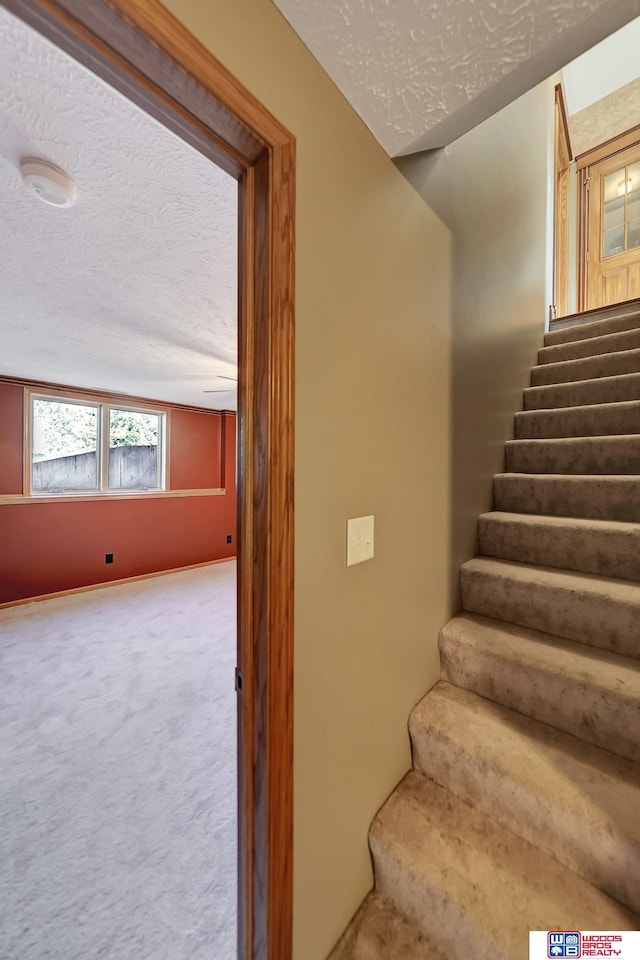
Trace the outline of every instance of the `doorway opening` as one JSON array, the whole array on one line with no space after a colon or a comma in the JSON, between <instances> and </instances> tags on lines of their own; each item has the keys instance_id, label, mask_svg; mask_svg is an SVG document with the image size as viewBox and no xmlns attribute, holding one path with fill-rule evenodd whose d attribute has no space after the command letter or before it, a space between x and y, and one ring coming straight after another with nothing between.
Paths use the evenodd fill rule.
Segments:
<instances>
[{"instance_id":1,"label":"doorway opening","mask_svg":"<svg viewBox=\"0 0 640 960\"><path fill-rule=\"evenodd\" d=\"M555 157L554 301L551 319L558 319L574 313L611 307L640 297L640 69L636 52L640 41L640 17L636 19L563 68L556 86Z\"/></svg>"},{"instance_id":2,"label":"doorway opening","mask_svg":"<svg viewBox=\"0 0 640 960\"><path fill-rule=\"evenodd\" d=\"M232 176L238 183L239 275L238 344L238 589L237 622L239 884L238 889L239 956L244 959L291 956L292 850L292 633L293 593L293 320L295 143L291 135L159 4L149 0L81 4L71 0L4 0L1 4Z\"/></svg>"}]
</instances>

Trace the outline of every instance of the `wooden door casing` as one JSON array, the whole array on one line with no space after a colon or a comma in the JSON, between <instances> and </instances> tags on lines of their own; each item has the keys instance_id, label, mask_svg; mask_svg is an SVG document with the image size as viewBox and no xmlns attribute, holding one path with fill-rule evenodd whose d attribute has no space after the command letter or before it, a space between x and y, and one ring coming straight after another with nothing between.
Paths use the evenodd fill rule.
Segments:
<instances>
[{"instance_id":1,"label":"wooden door casing","mask_svg":"<svg viewBox=\"0 0 640 960\"><path fill-rule=\"evenodd\" d=\"M582 202L586 205L584 229L585 248L581 253L584 265L584 300L580 305L581 309L593 309L640 297L640 246L604 256L602 247L604 182L607 175L626 165L640 161L640 142L582 168L584 185Z\"/></svg>"},{"instance_id":2,"label":"wooden door casing","mask_svg":"<svg viewBox=\"0 0 640 960\"><path fill-rule=\"evenodd\" d=\"M554 187L555 191L554 208L554 317L565 317L568 312L569 286L569 196L570 164L572 157L567 120L561 84L557 84L555 90L555 136Z\"/></svg>"},{"instance_id":3,"label":"wooden door casing","mask_svg":"<svg viewBox=\"0 0 640 960\"><path fill-rule=\"evenodd\" d=\"M292 953L293 855L293 521L295 198L296 138L157 0L0 0L0 4L45 36L238 180L239 200L238 429L238 663L239 872L239 960L290 960Z\"/></svg>"}]
</instances>

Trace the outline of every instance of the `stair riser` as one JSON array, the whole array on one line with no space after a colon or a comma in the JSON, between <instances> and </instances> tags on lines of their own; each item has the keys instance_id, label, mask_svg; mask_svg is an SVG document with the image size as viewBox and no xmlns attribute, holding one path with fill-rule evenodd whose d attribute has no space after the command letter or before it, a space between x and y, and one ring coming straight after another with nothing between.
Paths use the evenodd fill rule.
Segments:
<instances>
[{"instance_id":1,"label":"stair riser","mask_svg":"<svg viewBox=\"0 0 640 960\"><path fill-rule=\"evenodd\" d=\"M542 347L538 353L538 364L547 364L579 359L640 348L640 328L598 337L557 345Z\"/></svg>"},{"instance_id":2,"label":"stair riser","mask_svg":"<svg viewBox=\"0 0 640 960\"><path fill-rule=\"evenodd\" d=\"M524 390L524 407L525 411L563 408L594 404L604 404L640 400L640 374L631 374L622 377L602 378L597 380L567 384L559 384L542 387L528 388Z\"/></svg>"},{"instance_id":3,"label":"stair riser","mask_svg":"<svg viewBox=\"0 0 640 960\"><path fill-rule=\"evenodd\" d=\"M441 883L428 886L413 878L402 856L402 852L386 841L383 835L372 831L369 840L374 867L375 887L380 894L390 900L403 915L409 918L423 934L431 939L440 951L450 957L463 956L473 960L482 960L486 955L475 941L472 930L467 928L464 915L457 907L456 903L447 897L445 884Z\"/></svg>"},{"instance_id":4,"label":"stair riser","mask_svg":"<svg viewBox=\"0 0 640 960\"><path fill-rule=\"evenodd\" d=\"M564 677L552 671L528 663L526 668L485 648L480 649L473 643L464 643L458 637L451 641L442 630L440 637L441 671L442 679L553 727L635 762L640 762L640 741L637 736L640 710L634 697L625 697L624 687L614 694L594 687L579 676Z\"/></svg>"},{"instance_id":5,"label":"stair riser","mask_svg":"<svg viewBox=\"0 0 640 960\"><path fill-rule=\"evenodd\" d=\"M368 895L343 936L330 955L328 960L389 960L389 957L398 957L404 960L445 960L442 954L436 950L427 940L423 939L414 925L409 923L386 898L381 897L378 893L373 892Z\"/></svg>"},{"instance_id":6,"label":"stair riser","mask_svg":"<svg viewBox=\"0 0 640 960\"><path fill-rule=\"evenodd\" d=\"M640 433L640 401L633 401L627 404L613 404L596 407L584 407L551 411L538 411L519 413L515 415L515 439L569 438L574 437L625 435Z\"/></svg>"},{"instance_id":7,"label":"stair riser","mask_svg":"<svg viewBox=\"0 0 640 960\"><path fill-rule=\"evenodd\" d=\"M544 346L554 346L559 344L579 341L607 335L640 327L640 315L635 311L627 316L613 317L609 319L578 324L546 333L544 339Z\"/></svg>"},{"instance_id":8,"label":"stair riser","mask_svg":"<svg viewBox=\"0 0 640 960\"><path fill-rule=\"evenodd\" d=\"M506 445L506 472L517 473L581 475L640 475L640 436L608 438L573 438L553 440L533 440L509 441Z\"/></svg>"},{"instance_id":9,"label":"stair riser","mask_svg":"<svg viewBox=\"0 0 640 960\"><path fill-rule=\"evenodd\" d=\"M619 353L554 364L541 365L533 368L531 375L531 387L550 384L565 383L605 377L617 376L640 372L640 350L632 350Z\"/></svg>"},{"instance_id":10,"label":"stair riser","mask_svg":"<svg viewBox=\"0 0 640 960\"><path fill-rule=\"evenodd\" d=\"M431 716L431 722L415 718L415 710L410 722L414 767L429 778L482 811L519 836L540 848L619 901L633 907L640 902L640 845L625 834L625 824L612 823L604 812L600 816L589 807L587 816L576 816L576 806L567 807L560 794L549 806L548 791L536 792L529 778L521 782L509 767L487 760L447 730L447 712ZM468 722L474 724L474 716L468 716Z\"/></svg>"},{"instance_id":11,"label":"stair riser","mask_svg":"<svg viewBox=\"0 0 640 960\"><path fill-rule=\"evenodd\" d=\"M619 521L640 523L640 478L618 478L614 479L595 477L566 478L562 477L533 477L525 475L513 476L503 474L495 477L493 486L495 509L506 512Z\"/></svg>"},{"instance_id":12,"label":"stair riser","mask_svg":"<svg viewBox=\"0 0 640 960\"><path fill-rule=\"evenodd\" d=\"M480 552L482 556L640 582L640 529L631 528L627 531L615 530L557 528L480 518L478 527Z\"/></svg>"},{"instance_id":13,"label":"stair riser","mask_svg":"<svg viewBox=\"0 0 640 960\"><path fill-rule=\"evenodd\" d=\"M606 592L591 593L577 586L573 589L531 581L512 580L463 567L460 576L463 609L467 612L540 631L562 638L632 657L640 657L640 589L637 600L613 600L606 596Z\"/></svg>"}]
</instances>

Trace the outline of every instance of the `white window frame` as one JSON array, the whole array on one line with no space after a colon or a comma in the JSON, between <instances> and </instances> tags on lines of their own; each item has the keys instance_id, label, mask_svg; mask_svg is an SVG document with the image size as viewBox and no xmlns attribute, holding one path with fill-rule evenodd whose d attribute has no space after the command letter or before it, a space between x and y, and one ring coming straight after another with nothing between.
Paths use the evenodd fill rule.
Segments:
<instances>
[{"instance_id":1,"label":"white window frame","mask_svg":"<svg viewBox=\"0 0 640 960\"><path fill-rule=\"evenodd\" d=\"M148 494L157 494L166 491L167 463L167 412L158 408L102 399L88 395L84 397L70 396L39 391L29 392L27 445L29 468L28 472L29 484L28 496L48 498L119 496L144 496ZM33 490L33 462L34 404L36 400L41 400L96 408L98 412L97 419L97 486L90 488L75 488L64 490ZM145 488L127 487L109 487L108 478L110 425L110 410L147 414L158 417L158 486Z\"/></svg>"}]
</instances>

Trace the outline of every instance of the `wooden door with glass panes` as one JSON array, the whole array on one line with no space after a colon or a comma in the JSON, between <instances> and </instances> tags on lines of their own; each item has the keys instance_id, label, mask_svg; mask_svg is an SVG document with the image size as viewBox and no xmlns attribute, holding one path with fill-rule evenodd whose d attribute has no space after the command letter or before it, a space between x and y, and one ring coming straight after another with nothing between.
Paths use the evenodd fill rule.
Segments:
<instances>
[{"instance_id":1,"label":"wooden door with glass panes","mask_svg":"<svg viewBox=\"0 0 640 960\"><path fill-rule=\"evenodd\" d=\"M640 297L640 143L630 148L589 167L588 172L588 238L586 271L587 285L587 310Z\"/></svg>"}]
</instances>

